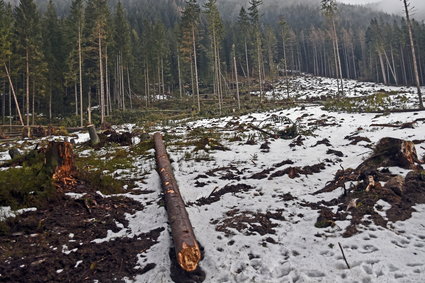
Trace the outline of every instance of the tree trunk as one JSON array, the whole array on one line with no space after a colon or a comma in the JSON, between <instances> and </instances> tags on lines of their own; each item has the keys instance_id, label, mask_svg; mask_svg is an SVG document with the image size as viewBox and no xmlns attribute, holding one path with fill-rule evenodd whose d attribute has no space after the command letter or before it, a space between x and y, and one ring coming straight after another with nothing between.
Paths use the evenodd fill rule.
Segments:
<instances>
[{"instance_id":1,"label":"tree trunk","mask_svg":"<svg viewBox=\"0 0 425 283\"><path fill-rule=\"evenodd\" d=\"M112 111L111 104L112 104L111 100L110 83L109 79L108 60L108 49L106 45L105 50L105 75L106 97L105 95L106 101L106 116L110 116Z\"/></svg>"},{"instance_id":2,"label":"tree trunk","mask_svg":"<svg viewBox=\"0 0 425 283\"><path fill-rule=\"evenodd\" d=\"M201 110L200 100L199 83L198 73L197 60L196 46L195 35L195 30L193 26L192 28L192 40L193 46L194 64L195 78L196 86L197 104L198 110L198 114Z\"/></svg>"},{"instance_id":3,"label":"tree trunk","mask_svg":"<svg viewBox=\"0 0 425 283\"><path fill-rule=\"evenodd\" d=\"M120 70L121 78L120 76L121 85L122 93L121 91L122 97L122 110L126 110L125 98L125 94L124 77L124 69L122 57L122 53L121 52L120 59L120 63L121 65Z\"/></svg>"},{"instance_id":4,"label":"tree trunk","mask_svg":"<svg viewBox=\"0 0 425 283\"><path fill-rule=\"evenodd\" d=\"M80 126L83 127L84 123L84 117L83 98L83 91L82 72L82 57L81 38L81 21L79 25L78 38L78 43L79 63L79 79L80 99Z\"/></svg>"},{"instance_id":5,"label":"tree trunk","mask_svg":"<svg viewBox=\"0 0 425 283\"><path fill-rule=\"evenodd\" d=\"M338 57L335 39L333 37L332 43L333 41L333 48L335 63L335 74L337 81L337 85L338 95L340 95L340 90L339 74L338 61L337 57Z\"/></svg>"},{"instance_id":6,"label":"tree trunk","mask_svg":"<svg viewBox=\"0 0 425 283\"><path fill-rule=\"evenodd\" d=\"M173 173L169 158L168 158L166 149L160 133L155 133L154 139L156 154L155 153L158 172L160 176L162 189L164 194L165 204L171 229L171 232L175 248L177 260L181 268L188 272L196 270L201 259L201 252L194 234L192 226L179 190L178 185Z\"/></svg>"},{"instance_id":7,"label":"tree trunk","mask_svg":"<svg viewBox=\"0 0 425 283\"><path fill-rule=\"evenodd\" d=\"M417 92L419 100L419 107L420 109L424 109L421 90L419 75L417 62L415 48L413 37L412 26L409 14L409 8L410 2L409 4L407 0L403 0L405 8L406 19L408 28L409 37L411 48L412 55L413 59L413 66L416 84L417 88Z\"/></svg>"},{"instance_id":8,"label":"tree trunk","mask_svg":"<svg viewBox=\"0 0 425 283\"><path fill-rule=\"evenodd\" d=\"M128 87L129 95L130 105L130 109L133 109L132 95L131 84L130 79L129 68L127 65L127 75Z\"/></svg>"},{"instance_id":9,"label":"tree trunk","mask_svg":"<svg viewBox=\"0 0 425 283\"><path fill-rule=\"evenodd\" d=\"M180 55L177 56L178 72L179 88L180 99L184 98L183 97L183 94L181 73L180 59Z\"/></svg>"},{"instance_id":10,"label":"tree trunk","mask_svg":"<svg viewBox=\"0 0 425 283\"><path fill-rule=\"evenodd\" d=\"M245 54L246 66L247 74L248 79L250 76L249 62L248 51L246 39L246 37L244 42Z\"/></svg>"},{"instance_id":11,"label":"tree trunk","mask_svg":"<svg viewBox=\"0 0 425 283\"><path fill-rule=\"evenodd\" d=\"M88 115L88 122L90 126L92 124L91 113L91 93L89 90L88 95L88 109L87 107Z\"/></svg>"},{"instance_id":12,"label":"tree trunk","mask_svg":"<svg viewBox=\"0 0 425 283\"><path fill-rule=\"evenodd\" d=\"M383 79L385 85L388 85L385 69L385 65L383 59L382 53L379 51L378 50L378 55L381 68L382 75Z\"/></svg>"},{"instance_id":13,"label":"tree trunk","mask_svg":"<svg viewBox=\"0 0 425 283\"><path fill-rule=\"evenodd\" d=\"M29 56L29 51L27 47L26 52L26 125L28 129L28 137L30 137L30 121L29 117L30 113L30 83Z\"/></svg>"},{"instance_id":14,"label":"tree trunk","mask_svg":"<svg viewBox=\"0 0 425 283\"><path fill-rule=\"evenodd\" d=\"M102 40L100 32L99 31L98 38L98 44L99 60L100 88L100 98L101 118L101 123L102 125L105 121L105 104L104 100L105 96L104 87L103 66L102 45Z\"/></svg>"},{"instance_id":15,"label":"tree trunk","mask_svg":"<svg viewBox=\"0 0 425 283\"><path fill-rule=\"evenodd\" d=\"M74 82L74 88L75 104L75 114L77 117L79 113L78 110L78 97L77 82Z\"/></svg>"},{"instance_id":16,"label":"tree trunk","mask_svg":"<svg viewBox=\"0 0 425 283\"><path fill-rule=\"evenodd\" d=\"M95 126L92 124L87 127L89 134L91 142L92 145L96 145L100 143L100 140L97 134Z\"/></svg>"},{"instance_id":17,"label":"tree trunk","mask_svg":"<svg viewBox=\"0 0 425 283\"><path fill-rule=\"evenodd\" d=\"M402 67L402 73L405 86L406 85L408 84L407 75L406 66L404 56L404 51L401 45L400 46L401 61Z\"/></svg>"},{"instance_id":18,"label":"tree trunk","mask_svg":"<svg viewBox=\"0 0 425 283\"><path fill-rule=\"evenodd\" d=\"M342 67L340 55L339 50L339 45L338 36L336 30L335 19L333 19L333 26L335 41L337 57L338 69L339 69L340 81L342 94L344 97L344 85L343 80Z\"/></svg>"},{"instance_id":19,"label":"tree trunk","mask_svg":"<svg viewBox=\"0 0 425 283\"><path fill-rule=\"evenodd\" d=\"M147 83L147 105L149 105L150 97L150 85L149 70L149 65L146 65L146 69Z\"/></svg>"},{"instance_id":20,"label":"tree trunk","mask_svg":"<svg viewBox=\"0 0 425 283\"><path fill-rule=\"evenodd\" d=\"M236 91L237 97L238 109L240 112L241 108L240 97L239 87L238 74L236 58L236 53L234 49L233 59L234 63L235 80L236 82Z\"/></svg>"},{"instance_id":21,"label":"tree trunk","mask_svg":"<svg viewBox=\"0 0 425 283\"><path fill-rule=\"evenodd\" d=\"M264 102L263 101L263 89L262 80L261 61L261 42L259 32L257 32L257 37L256 41L257 49L258 70L259 83L260 99L260 103Z\"/></svg>"},{"instance_id":22,"label":"tree trunk","mask_svg":"<svg viewBox=\"0 0 425 283\"><path fill-rule=\"evenodd\" d=\"M2 122L3 126L5 124L6 108L6 82L7 81L3 80L3 91L1 97L2 95Z\"/></svg>"},{"instance_id":23,"label":"tree trunk","mask_svg":"<svg viewBox=\"0 0 425 283\"><path fill-rule=\"evenodd\" d=\"M13 95L16 107L21 124L23 126L25 125L23 119L20 109L19 102L18 102L14 87L14 86L11 79L9 71L7 67L6 62L4 65L5 69L9 82L10 86L10 90L11 90Z\"/></svg>"},{"instance_id":24,"label":"tree trunk","mask_svg":"<svg viewBox=\"0 0 425 283\"><path fill-rule=\"evenodd\" d=\"M33 85L33 89L32 102L32 125L35 125L35 115L36 117L35 108L35 96L36 88L36 84L34 81Z\"/></svg>"}]
</instances>

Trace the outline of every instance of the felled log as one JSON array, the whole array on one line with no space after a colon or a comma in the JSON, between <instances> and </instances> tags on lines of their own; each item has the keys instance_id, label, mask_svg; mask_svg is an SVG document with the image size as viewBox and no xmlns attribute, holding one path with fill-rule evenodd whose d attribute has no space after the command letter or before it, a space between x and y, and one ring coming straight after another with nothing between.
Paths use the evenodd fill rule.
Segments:
<instances>
[{"instance_id":1,"label":"felled log","mask_svg":"<svg viewBox=\"0 0 425 283\"><path fill-rule=\"evenodd\" d=\"M181 268L186 271L194 271L198 266L201 256L201 252L194 234L193 229L182 198L175 178L172 169L161 134L157 132L154 136L155 152L157 167L160 176L162 189L164 194L165 203L176 253L177 260Z\"/></svg>"},{"instance_id":2,"label":"felled log","mask_svg":"<svg viewBox=\"0 0 425 283\"><path fill-rule=\"evenodd\" d=\"M93 146L99 144L100 142L100 140L98 134L97 134L95 126L92 124L93 125L88 125L88 130L90 138L91 143Z\"/></svg>"}]
</instances>

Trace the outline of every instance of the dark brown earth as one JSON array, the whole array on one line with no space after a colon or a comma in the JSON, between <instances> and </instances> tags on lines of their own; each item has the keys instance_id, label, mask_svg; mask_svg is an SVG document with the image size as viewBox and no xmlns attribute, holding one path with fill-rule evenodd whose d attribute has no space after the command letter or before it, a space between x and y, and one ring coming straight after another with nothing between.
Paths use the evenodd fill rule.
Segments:
<instances>
[{"instance_id":1,"label":"dark brown earth","mask_svg":"<svg viewBox=\"0 0 425 283\"><path fill-rule=\"evenodd\" d=\"M418 159L413 143L405 142L401 140L392 138L385 138L380 140L371 156L364 161L355 169L350 168L338 170L333 180L315 194L332 191L339 188L343 189L339 198L326 202L322 201L314 204L308 203L303 204L319 211L319 216L316 222L315 227L324 228L335 225L336 220L346 220L348 215L351 215L351 223L343 234L344 238L360 232L359 225L367 226L372 223L386 228L389 221L394 222L409 219L414 211L413 205L425 203L425 172L420 165L424 162ZM412 169L406 176L393 175L388 168L377 170L379 168L393 166ZM376 203L381 200L392 206L386 211L384 219L379 212L384 208ZM337 212L333 213L329 207L338 206ZM351 186L347 189L346 184L351 182ZM372 178L375 183L370 183ZM382 187L381 182L386 184Z\"/></svg>"},{"instance_id":2,"label":"dark brown earth","mask_svg":"<svg viewBox=\"0 0 425 283\"><path fill-rule=\"evenodd\" d=\"M106 238L108 229L114 232L121 230L116 223L120 223L125 228L129 225L124 214L143 210L143 206L139 203L126 197L103 197L79 183L76 190L85 191L86 195L80 199L74 199L62 193L57 199L32 212L27 212L15 218L7 220L0 239L0 282L77 282L98 280L102 282L121 281L125 277L131 278L137 275L142 274L156 266L150 262L138 269L134 269L138 262L138 255L142 254L155 244L163 228L155 229L147 233L137 235L132 238L121 238L97 244L92 240Z\"/></svg>"},{"instance_id":3,"label":"dark brown earth","mask_svg":"<svg viewBox=\"0 0 425 283\"><path fill-rule=\"evenodd\" d=\"M220 189L216 189L207 197L203 197L199 199L194 203L187 203L188 206L195 205L199 206L206 205L219 201L221 197L222 196L230 193L235 194L241 192L246 192L253 189L254 188L250 186L245 184L237 184L235 185L227 185L224 187Z\"/></svg>"},{"instance_id":4,"label":"dark brown earth","mask_svg":"<svg viewBox=\"0 0 425 283\"><path fill-rule=\"evenodd\" d=\"M268 211L266 213L262 213L249 211L241 211L238 209L234 209L227 212L225 218L211 221L211 224L216 225L216 230L224 233L226 237L235 234L229 229L235 229L240 232L247 236L251 235L258 234L263 236L269 234L274 234L277 232L273 228L277 227L279 224L271 222L273 220L284 221L286 220L283 214L284 209L280 209L274 212Z\"/></svg>"}]
</instances>

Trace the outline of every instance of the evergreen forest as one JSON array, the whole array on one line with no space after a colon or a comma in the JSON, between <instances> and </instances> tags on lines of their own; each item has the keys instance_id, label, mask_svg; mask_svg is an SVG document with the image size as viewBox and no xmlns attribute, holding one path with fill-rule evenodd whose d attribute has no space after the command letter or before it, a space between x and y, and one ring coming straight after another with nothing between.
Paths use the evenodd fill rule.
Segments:
<instances>
[{"instance_id":1,"label":"evergreen forest","mask_svg":"<svg viewBox=\"0 0 425 283\"><path fill-rule=\"evenodd\" d=\"M125 113L137 114L139 109L171 109L192 113L215 114L228 113L241 106L239 94L258 91L260 103L269 83L282 76L288 77L295 73L305 73L342 79L340 93L344 92L342 78L377 82L389 85L416 85L415 74L407 23L405 18L371 10L363 6L346 5L332 1L269 1L253 0L248 1L146 0L137 1L125 0L70 0L52 1L32 0L10 1L0 0L0 66L1 113L3 123L30 124L60 123L69 126L81 126L93 123L101 123ZM425 23L412 20L412 28L420 85L425 83ZM335 6L325 7L326 2Z\"/></svg>"}]
</instances>

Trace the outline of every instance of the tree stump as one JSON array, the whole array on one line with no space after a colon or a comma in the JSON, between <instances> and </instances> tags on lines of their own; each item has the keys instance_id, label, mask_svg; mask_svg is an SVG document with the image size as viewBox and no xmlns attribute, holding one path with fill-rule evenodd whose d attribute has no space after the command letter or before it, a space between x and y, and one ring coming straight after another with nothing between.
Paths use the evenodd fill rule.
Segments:
<instances>
[{"instance_id":1,"label":"tree stump","mask_svg":"<svg viewBox=\"0 0 425 283\"><path fill-rule=\"evenodd\" d=\"M407 141L395 138L382 138L378 143L375 148L373 155L363 162L356 170L363 172L368 170L375 169L381 167L387 167L396 166L401 167L407 169L417 169L421 167L415 163L422 163L418 158L415 147L414 143L410 141Z\"/></svg>"},{"instance_id":2,"label":"tree stump","mask_svg":"<svg viewBox=\"0 0 425 283\"><path fill-rule=\"evenodd\" d=\"M51 175L53 180L65 183L68 183L69 181L73 182L73 178L72 176L76 170L74 160L72 144L68 142L50 142L45 155L45 169L47 173Z\"/></svg>"},{"instance_id":3,"label":"tree stump","mask_svg":"<svg viewBox=\"0 0 425 283\"><path fill-rule=\"evenodd\" d=\"M161 185L163 190L166 208L171 229L172 236L175 247L177 260L180 266L183 270L191 272L196 270L201 259L201 252L196 239L182 198L175 178L172 169L161 134L157 132L154 136L154 140L156 152L156 162L161 181Z\"/></svg>"},{"instance_id":4,"label":"tree stump","mask_svg":"<svg viewBox=\"0 0 425 283\"><path fill-rule=\"evenodd\" d=\"M100 143L100 140L98 134L97 134L95 126L92 124L87 126L88 130L91 142L91 143L93 146L96 145Z\"/></svg>"},{"instance_id":5,"label":"tree stump","mask_svg":"<svg viewBox=\"0 0 425 283\"><path fill-rule=\"evenodd\" d=\"M12 160L18 157L22 156L22 154L19 149L15 148L11 148L8 152Z\"/></svg>"}]
</instances>

